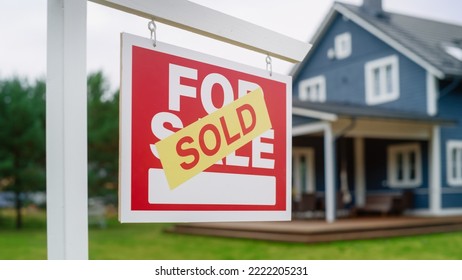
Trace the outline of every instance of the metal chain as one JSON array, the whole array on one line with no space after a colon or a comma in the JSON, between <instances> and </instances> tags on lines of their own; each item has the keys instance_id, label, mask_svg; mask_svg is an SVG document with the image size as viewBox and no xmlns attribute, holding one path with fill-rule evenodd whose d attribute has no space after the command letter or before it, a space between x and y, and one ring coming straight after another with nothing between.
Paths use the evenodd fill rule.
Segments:
<instances>
[{"instance_id":1,"label":"metal chain","mask_svg":"<svg viewBox=\"0 0 462 280\"><path fill-rule=\"evenodd\" d=\"M267 54L266 61L266 69L269 73L270 76L272 76L272 60L270 56L268 55Z\"/></svg>"},{"instance_id":2,"label":"metal chain","mask_svg":"<svg viewBox=\"0 0 462 280\"><path fill-rule=\"evenodd\" d=\"M150 30L151 34L151 40L153 40L153 46L156 47L157 40L156 37L156 25L154 21L155 20L151 20L148 24L148 29Z\"/></svg>"}]
</instances>

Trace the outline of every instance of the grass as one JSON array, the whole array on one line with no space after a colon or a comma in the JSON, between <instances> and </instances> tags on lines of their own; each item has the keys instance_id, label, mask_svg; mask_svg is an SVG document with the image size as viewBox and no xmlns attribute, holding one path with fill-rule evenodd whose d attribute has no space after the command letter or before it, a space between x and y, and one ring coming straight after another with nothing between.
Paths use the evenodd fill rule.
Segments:
<instances>
[{"instance_id":1,"label":"grass","mask_svg":"<svg viewBox=\"0 0 462 280\"><path fill-rule=\"evenodd\" d=\"M115 218L110 218L106 229L90 227L89 236L89 251L90 259L223 259L231 260L236 259L352 259L462 259L462 232L374 240L348 241L319 244L297 244L223 238L168 234L163 231L171 225L165 224L119 224ZM43 213L33 213L25 216L26 227L19 231L13 229L10 215L0 213L0 259L46 259L46 226Z\"/></svg>"},{"instance_id":2,"label":"grass","mask_svg":"<svg viewBox=\"0 0 462 280\"><path fill-rule=\"evenodd\" d=\"M24 228L18 231L14 229L14 212L11 210L0 209L0 259L46 259L46 229L45 214L42 212L24 212Z\"/></svg>"}]
</instances>

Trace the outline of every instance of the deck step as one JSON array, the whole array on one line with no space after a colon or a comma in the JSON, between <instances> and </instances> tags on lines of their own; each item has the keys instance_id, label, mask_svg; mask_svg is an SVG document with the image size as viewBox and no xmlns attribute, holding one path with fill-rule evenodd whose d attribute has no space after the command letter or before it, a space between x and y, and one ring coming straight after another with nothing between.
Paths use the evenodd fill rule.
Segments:
<instances>
[{"instance_id":1,"label":"deck step","mask_svg":"<svg viewBox=\"0 0 462 280\"><path fill-rule=\"evenodd\" d=\"M392 222L388 221L381 224L380 221L363 223L359 222L353 222L349 224L345 222L338 225L332 224L319 225L306 222L304 225L299 223L292 224L289 221L284 224L270 223L236 223L228 224L224 223L210 224L178 224L169 229L167 232L181 234L212 236L216 237L239 238L274 241L305 243L309 243L330 242L344 240L353 240L385 238L404 236L462 231L462 219L447 219L443 218L439 221L433 218L428 220L417 219L417 220L410 219L397 220Z\"/></svg>"}]
</instances>

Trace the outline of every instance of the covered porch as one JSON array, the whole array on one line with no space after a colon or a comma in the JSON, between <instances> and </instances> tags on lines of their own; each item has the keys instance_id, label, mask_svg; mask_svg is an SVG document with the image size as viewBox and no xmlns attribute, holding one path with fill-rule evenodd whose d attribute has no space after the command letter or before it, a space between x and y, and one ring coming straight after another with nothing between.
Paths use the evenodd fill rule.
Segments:
<instances>
[{"instance_id":1,"label":"covered porch","mask_svg":"<svg viewBox=\"0 0 462 280\"><path fill-rule=\"evenodd\" d=\"M443 125L452 125L453 121L438 118L416 113L409 113L379 108L340 104L314 103L294 101L293 116L293 208L295 212L305 212L315 216L321 215L329 223L334 222L339 215L345 215L345 211L353 211L370 208L375 200L377 211L394 201L394 197L404 205L395 212L431 215L438 215L441 208L441 172L440 167L441 157L439 128Z\"/></svg>"}]
</instances>

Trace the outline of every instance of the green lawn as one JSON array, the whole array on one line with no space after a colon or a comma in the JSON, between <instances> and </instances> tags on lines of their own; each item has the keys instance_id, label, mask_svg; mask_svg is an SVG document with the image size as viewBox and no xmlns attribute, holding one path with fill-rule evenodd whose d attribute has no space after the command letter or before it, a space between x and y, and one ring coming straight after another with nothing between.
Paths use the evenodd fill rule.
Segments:
<instances>
[{"instance_id":1,"label":"green lawn","mask_svg":"<svg viewBox=\"0 0 462 280\"><path fill-rule=\"evenodd\" d=\"M120 224L114 219L110 219L106 229L90 228L90 259L462 259L462 232L376 240L350 241L309 245L234 239L179 235L165 233L164 229L170 226L166 224ZM2 216L0 211L0 259L46 259L46 227L42 213L26 216L26 228L18 232L12 228L11 218L7 215Z\"/></svg>"}]
</instances>

